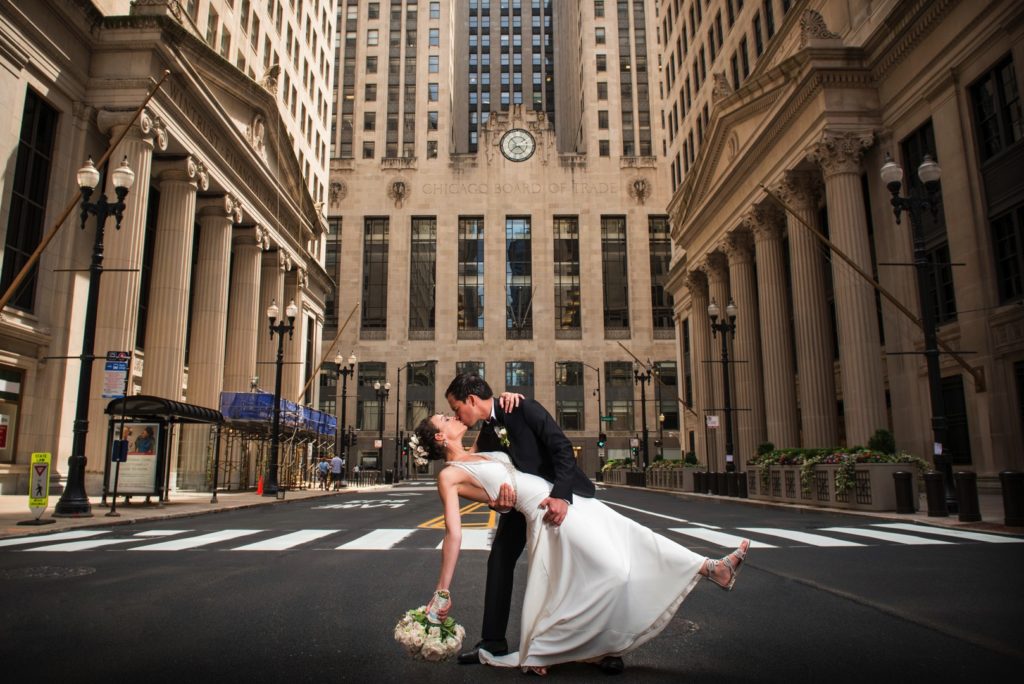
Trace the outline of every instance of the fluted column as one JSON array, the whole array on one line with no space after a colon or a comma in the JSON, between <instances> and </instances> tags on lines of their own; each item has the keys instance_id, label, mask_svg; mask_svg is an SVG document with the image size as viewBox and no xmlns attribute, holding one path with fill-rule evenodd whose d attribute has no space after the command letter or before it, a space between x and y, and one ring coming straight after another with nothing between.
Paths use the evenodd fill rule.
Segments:
<instances>
[{"instance_id":1,"label":"fluted column","mask_svg":"<svg viewBox=\"0 0 1024 684\"><path fill-rule=\"evenodd\" d=\"M144 394L180 401L183 397L186 327L189 311L189 293L191 278L192 248L195 229L196 192L199 186L208 187L205 172L189 157L183 162L161 172L159 181L161 204L157 222L149 299L147 310L146 360L141 389Z\"/></svg>"},{"instance_id":2,"label":"fluted column","mask_svg":"<svg viewBox=\"0 0 1024 684\"><path fill-rule=\"evenodd\" d=\"M223 390L229 392L249 391L251 379L255 376L273 378L273 374L266 375L262 367L257 364L257 341L268 336L265 309L260 307L261 302L260 295L264 288L261 275L261 259L265 245L263 233L258 227L255 234L237 234L233 239L228 310L225 367L224 371Z\"/></svg>"},{"instance_id":3,"label":"fluted column","mask_svg":"<svg viewBox=\"0 0 1024 684\"><path fill-rule=\"evenodd\" d=\"M757 268L757 290L764 376L764 399L767 439L779 448L799 446L799 440L794 369L792 352L793 342L790 325L790 313L786 290L785 259L782 241L781 219L756 209L745 217L745 223L753 230Z\"/></svg>"},{"instance_id":4,"label":"fluted column","mask_svg":"<svg viewBox=\"0 0 1024 684\"><path fill-rule=\"evenodd\" d=\"M266 312L272 301L276 301L280 311L280 316L284 316L288 302L284 299L285 272L291 268L291 260L283 250L279 249L275 252L268 252L262 259L259 295L259 315L257 341L257 357L256 374L259 379L259 386L263 391L274 392L275 364L277 349L277 341L270 336ZM286 396L282 391L282 396Z\"/></svg>"},{"instance_id":5,"label":"fluted column","mask_svg":"<svg viewBox=\"0 0 1024 684\"><path fill-rule=\"evenodd\" d=\"M709 466L717 462L705 425L706 409L714 407L711 384L711 364L707 363L712 358L710 354L711 345L710 324L707 313L709 301L706 274L699 270L690 270L685 277L690 296L691 307L689 317L691 341L691 359L694 389L693 406L698 422L695 432L698 457Z\"/></svg>"},{"instance_id":6,"label":"fluted column","mask_svg":"<svg viewBox=\"0 0 1024 684\"><path fill-rule=\"evenodd\" d=\"M795 339L796 343L802 442L803 447L826 447L838 444L838 423L834 371L834 353L832 324L826 298L825 247L812 234L805 224L819 230L817 210L820 182L817 174L805 172L788 172L775 189L780 197L797 216L787 213L791 271Z\"/></svg>"},{"instance_id":7,"label":"fluted column","mask_svg":"<svg viewBox=\"0 0 1024 684\"><path fill-rule=\"evenodd\" d=\"M761 347L759 341L760 326L753 258L753 239L748 231L734 231L728 235L721 247L728 257L729 277L733 300L738 310L734 347L736 365L730 364L730 373L735 379L735 408L741 409L734 413L733 425L736 432L736 444L737 470L741 470L745 461L755 454L757 446L765 440L766 436L763 395Z\"/></svg>"},{"instance_id":8,"label":"fluted column","mask_svg":"<svg viewBox=\"0 0 1024 684\"><path fill-rule=\"evenodd\" d=\"M839 258L833 260L833 277L838 328L842 384L847 445L865 444L876 429L887 427L880 343L873 287ZM827 134L813 146L808 155L820 165L824 172L830 234L830 240L864 271L871 272L871 261L864 199L861 184L860 154L874 141L870 133Z\"/></svg>"},{"instance_id":9,"label":"fluted column","mask_svg":"<svg viewBox=\"0 0 1024 684\"><path fill-rule=\"evenodd\" d=\"M303 405L305 397L300 393L305 382L305 341L310 331L306 330L306 317L304 309L304 296L308 281L308 274L304 268L299 267L294 269L286 286L285 302L294 302L297 308L297 313L294 323L293 337L284 341L285 365L282 378L282 397ZM285 305L281 305L281 311L284 316Z\"/></svg>"},{"instance_id":10,"label":"fluted column","mask_svg":"<svg viewBox=\"0 0 1024 684\"><path fill-rule=\"evenodd\" d=\"M709 412L718 416L720 428L709 431L711 442L715 451L715 456L723 471L725 467L724 455L726 442L724 434L726 422L724 401L723 378L721 359L721 340L713 336L709 340L709 353L708 360L713 362L707 364L711 380L713 403L708 403L708 407L716 410ZM728 278L728 263L725 255L719 252L712 252L707 256L705 261L709 295L710 299L718 304L723 313L730 299L730 286ZM730 352L730 356L734 358L732 352L735 341L726 336ZM731 397L736 397L735 385L730 384ZM710 319L706 327L710 332Z\"/></svg>"},{"instance_id":11,"label":"fluted column","mask_svg":"<svg viewBox=\"0 0 1024 684\"><path fill-rule=\"evenodd\" d=\"M115 230L113 221L108 222L104 243L104 276L101 281L96 329L95 349L98 356L110 351L135 351L142 261L149 197L153 148L166 149L167 137L162 121L148 110L140 115L110 157L111 171L126 157L135 175L135 181L127 197L120 230ZM109 400L102 398L104 374L94 369L91 385L89 417L91 428L96 429L105 424L104 407ZM97 125L113 139L128 126L132 112L101 110L97 114ZM95 438L87 441L87 471L102 472L105 460L105 439ZM116 197L108 175L105 192L109 200Z\"/></svg>"}]
</instances>

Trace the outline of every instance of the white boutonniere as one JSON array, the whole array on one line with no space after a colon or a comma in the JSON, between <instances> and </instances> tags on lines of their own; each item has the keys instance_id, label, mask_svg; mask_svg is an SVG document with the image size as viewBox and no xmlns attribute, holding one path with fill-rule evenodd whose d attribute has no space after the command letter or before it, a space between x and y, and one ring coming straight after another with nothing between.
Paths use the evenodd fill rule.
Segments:
<instances>
[{"instance_id":1,"label":"white boutonniere","mask_svg":"<svg viewBox=\"0 0 1024 684\"><path fill-rule=\"evenodd\" d=\"M498 438L500 445L504 447L510 447L510 441L509 441L507 428L504 426L500 426L495 429L495 433Z\"/></svg>"}]
</instances>

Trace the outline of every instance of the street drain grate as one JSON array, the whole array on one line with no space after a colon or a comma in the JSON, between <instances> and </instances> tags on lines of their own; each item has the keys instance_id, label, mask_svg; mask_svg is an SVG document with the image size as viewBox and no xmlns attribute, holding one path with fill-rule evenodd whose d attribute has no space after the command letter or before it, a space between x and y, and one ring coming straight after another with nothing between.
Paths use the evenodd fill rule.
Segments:
<instances>
[{"instance_id":1,"label":"street drain grate","mask_svg":"<svg viewBox=\"0 0 1024 684\"><path fill-rule=\"evenodd\" d=\"M85 576L95 573L96 568L84 566L72 567L48 566L29 567L0 570L0 579L16 579L29 578L52 579Z\"/></svg>"}]
</instances>

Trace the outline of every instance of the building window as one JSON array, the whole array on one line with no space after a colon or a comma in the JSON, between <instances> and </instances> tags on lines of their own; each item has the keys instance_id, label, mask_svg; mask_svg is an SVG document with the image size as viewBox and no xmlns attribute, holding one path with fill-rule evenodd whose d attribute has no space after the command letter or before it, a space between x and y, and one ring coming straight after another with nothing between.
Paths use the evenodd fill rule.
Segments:
<instances>
[{"instance_id":1,"label":"building window","mask_svg":"<svg viewBox=\"0 0 1024 684\"><path fill-rule=\"evenodd\" d=\"M364 122L363 131L374 131L375 127L376 113L374 112L364 112Z\"/></svg>"},{"instance_id":2,"label":"building window","mask_svg":"<svg viewBox=\"0 0 1024 684\"><path fill-rule=\"evenodd\" d=\"M658 411L657 419L660 434L663 430L678 430L680 426L680 416L677 398L678 392L677 388L678 384L676 363L672 361L654 362L654 369L655 377L653 378L655 398ZM664 422L660 419L664 415ZM659 435L662 439L664 435Z\"/></svg>"},{"instance_id":3,"label":"building window","mask_svg":"<svg viewBox=\"0 0 1024 684\"><path fill-rule=\"evenodd\" d=\"M748 52L748 41L746 35L741 39L739 51L742 70L742 75L744 79L748 77L750 72L750 66Z\"/></svg>"},{"instance_id":4,"label":"building window","mask_svg":"<svg viewBox=\"0 0 1024 684\"><path fill-rule=\"evenodd\" d=\"M216 49L217 45L217 35L219 27L219 15L213 7L210 7L209 10L207 26L206 41L211 48Z\"/></svg>"},{"instance_id":5,"label":"building window","mask_svg":"<svg viewBox=\"0 0 1024 684\"><path fill-rule=\"evenodd\" d=\"M671 242L669 232L669 222L667 216L650 216L649 221L649 235L650 269L653 324L655 329L670 330L674 329L673 318L673 299L666 289L665 285L668 275L671 258Z\"/></svg>"},{"instance_id":6,"label":"building window","mask_svg":"<svg viewBox=\"0 0 1024 684\"><path fill-rule=\"evenodd\" d=\"M972 459L970 447L969 424L964 393L963 379L961 375L941 378L943 405L946 422L946 432L945 441L943 445L945 453L949 455L953 464L962 465L968 465L972 463Z\"/></svg>"},{"instance_id":7,"label":"building window","mask_svg":"<svg viewBox=\"0 0 1024 684\"><path fill-rule=\"evenodd\" d=\"M485 379L485 362L481 361L461 361L456 363L456 375L469 374L476 375L482 379Z\"/></svg>"},{"instance_id":8,"label":"building window","mask_svg":"<svg viewBox=\"0 0 1024 684\"><path fill-rule=\"evenodd\" d=\"M18 369L0 365L0 414L5 418L2 424L3 434L3 440L0 440L0 463L11 463L15 461L19 420L21 390L23 381L23 371Z\"/></svg>"},{"instance_id":9,"label":"building window","mask_svg":"<svg viewBox=\"0 0 1024 684\"><path fill-rule=\"evenodd\" d=\"M6 292L41 241L48 195L49 177L58 118L58 113L32 90L27 88L21 123L19 142L10 199L0 290ZM28 312L33 312L38 276L38 266L34 266L9 303L10 306Z\"/></svg>"},{"instance_id":10,"label":"building window","mask_svg":"<svg viewBox=\"0 0 1024 684\"><path fill-rule=\"evenodd\" d=\"M405 393L406 402L405 411L405 428L409 430L414 429L421 421L435 413L434 406L435 389L437 370L437 361L428 361L410 362L406 370Z\"/></svg>"},{"instance_id":11,"label":"building window","mask_svg":"<svg viewBox=\"0 0 1024 684\"><path fill-rule=\"evenodd\" d=\"M361 325L363 330L385 331L387 323L388 252L389 240L389 221L386 217L365 219L363 251L363 271L362 286Z\"/></svg>"},{"instance_id":12,"label":"building window","mask_svg":"<svg viewBox=\"0 0 1024 684\"><path fill-rule=\"evenodd\" d=\"M629 313L626 229L626 218L619 216L602 216L601 221L601 232L604 320L606 332L612 329L629 329Z\"/></svg>"},{"instance_id":13,"label":"building window","mask_svg":"<svg viewBox=\"0 0 1024 684\"><path fill-rule=\"evenodd\" d=\"M605 15L605 4L604 0L594 0L594 13L596 18L603 18Z\"/></svg>"},{"instance_id":14,"label":"building window","mask_svg":"<svg viewBox=\"0 0 1024 684\"><path fill-rule=\"evenodd\" d=\"M438 111L428 111L428 131L438 131Z\"/></svg>"},{"instance_id":15,"label":"building window","mask_svg":"<svg viewBox=\"0 0 1024 684\"><path fill-rule=\"evenodd\" d=\"M534 397L534 366L533 362L523 361L511 361L506 363L505 372L505 390L514 393L520 393L531 399Z\"/></svg>"},{"instance_id":16,"label":"building window","mask_svg":"<svg viewBox=\"0 0 1024 684\"><path fill-rule=\"evenodd\" d=\"M428 33L429 41L429 46L434 47L439 47L439 29L431 28Z\"/></svg>"},{"instance_id":17,"label":"building window","mask_svg":"<svg viewBox=\"0 0 1024 684\"><path fill-rule=\"evenodd\" d=\"M569 362L564 361L555 363L555 380L556 420L563 430L579 431L584 429L584 399L583 364L579 362Z\"/></svg>"},{"instance_id":18,"label":"building window","mask_svg":"<svg viewBox=\"0 0 1024 684\"><path fill-rule=\"evenodd\" d=\"M753 30L755 46L755 56L760 57L764 50L764 45L762 33L760 13L755 13L753 20Z\"/></svg>"},{"instance_id":19,"label":"building window","mask_svg":"<svg viewBox=\"0 0 1024 684\"><path fill-rule=\"evenodd\" d=\"M682 322L682 329L683 343L682 347L684 371L684 400L687 407L692 406L693 402L693 383L692 362L689 317Z\"/></svg>"},{"instance_id":20,"label":"building window","mask_svg":"<svg viewBox=\"0 0 1024 684\"><path fill-rule=\"evenodd\" d=\"M438 141L432 140L428 140L426 150L426 157L429 159L434 159L438 157Z\"/></svg>"},{"instance_id":21,"label":"building window","mask_svg":"<svg viewBox=\"0 0 1024 684\"><path fill-rule=\"evenodd\" d=\"M608 99L608 86L607 82L597 82L597 100L603 101Z\"/></svg>"},{"instance_id":22,"label":"building window","mask_svg":"<svg viewBox=\"0 0 1024 684\"><path fill-rule=\"evenodd\" d=\"M432 20L436 20L440 18L440 2L434 1L436 2L430 2L429 7L429 18Z\"/></svg>"},{"instance_id":23,"label":"building window","mask_svg":"<svg viewBox=\"0 0 1024 684\"><path fill-rule=\"evenodd\" d=\"M371 29L367 31L367 46L377 46L379 43L379 31L376 29Z\"/></svg>"},{"instance_id":24,"label":"building window","mask_svg":"<svg viewBox=\"0 0 1024 684\"><path fill-rule=\"evenodd\" d=\"M1024 121L1012 58L1008 57L971 86L970 91L973 104L975 131L978 141L982 161L986 161L1018 142L1024 137Z\"/></svg>"},{"instance_id":25,"label":"building window","mask_svg":"<svg viewBox=\"0 0 1024 684\"><path fill-rule=\"evenodd\" d=\"M634 381L632 371L632 363L628 361L618 362L605 363L605 372L606 400L605 415L614 418L607 425L609 430L622 431L632 431L634 427Z\"/></svg>"},{"instance_id":26,"label":"building window","mask_svg":"<svg viewBox=\"0 0 1024 684\"><path fill-rule=\"evenodd\" d=\"M428 101L433 102L437 102L439 97L439 85L436 83L428 83Z\"/></svg>"},{"instance_id":27,"label":"building window","mask_svg":"<svg viewBox=\"0 0 1024 684\"><path fill-rule=\"evenodd\" d=\"M596 44L601 45L605 44L606 40L605 29L602 27L595 27L595 40Z\"/></svg>"},{"instance_id":28,"label":"building window","mask_svg":"<svg viewBox=\"0 0 1024 684\"><path fill-rule=\"evenodd\" d=\"M599 72L603 72L607 71L607 55L603 54L596 54L596 70Z\"/></svg>"},{"instance_id":29,"label":"building window","mask_svg":"<svg viewBox=\"0 0 1024 684\"><path fill-rule=\"evenodd\" d=\"M439 73L439 55L428 55L428 69L429 73Z\"/></svg>"},{"instance_id":30,"label":"building window","mask_svg":"<svg viewBox=\"0 0 1024 684\"><path fill-rule=\"evenodd\" d=\"M380 13L379 2L368 2L368 19L373 20L379 19Z\"/></svg>"},{"instance_id":31,"label":"building window","mask_svg":"<svg viewBox=\"0 0 1024 684\"><path fill-rule=\"evenodd\" d=\"M364 140L362 146L362 157L365 159L373 159L375 155L375 145L374 141L370 140Z\"/></svg>"},{"instance_id":32,"label":"building window","mask_svg":"<svg viewBox=\"0 0 1024 684\"><path fill-rule=\"evenodd\" d=\"M610 157L610 142L607 140L599 140L599 156L604 157Z\"/></svg>"},{"instance_id":33,"label":"building window","mask_svg":"<svg viewBox=\"0 0 1024 684\"><path fill-rule=\"evenodd\" d=\"M435 309L437 226L436 217L412 218L409 283L409 331L433 331L435 326Z\"/></svg>"},{"instance_id":34,"label":"building window","mask_svg":"<svg viewBox=\"0 0 1024 684\"><path fill-rule=\"evenodd\" d=\"M376 84L369 83L365 85L364 92L364 100L368 102L376 101L377 97L377 88Z\"/></svg>"},{"instance_id":35,"label":"building window","mask_svg":"<svg viewBox=\"0 0 1024 684\"><path fill-rule=\"evenodd\" d=\"M773 4L773 0L763 0L763 8L767 37L769 40L773 37L775 30L775 25Z\"/></svg>"},{"instance_id":36,"label":"building window","mask_svg":"<svg viewBox=\"0 0 1024 684\"><path fill-rule=\"evenodd\" d=\"M376 74L378 65L378 58L375 56L367 56L365 60L365 69L367 74Z\"/></svg>"},{"instance_id":37,"label":"building window","mask_svg":"<svg viewBox=\"0 0 1024 684\"><path fill-rule=\"evenodd\" d=\"M386 364L379 362L366 362L360 361L357 367L357 417L356 421L358 430L377 431L381 429L384 408L378 400L374 386L377 381L383 385L386 381Z\"/></svg>"},{"instance_id":38,"label":"building window","mask_svg":"<svg viewBox=\"0 0 1024 684\"><path fill-rule=\"evenodd\" d=\"M532 250L531 221L530 217L507 217L505 227L506 241L506 339L532 339Z\"/></svg>"},{"instance_id":39,"label":"building window","mask_svg":"<svg viewBox=\"0 0 1024 684\"><path fill-rule=\"evenodd\" d=\"M1003 304L1024 299L1024 205L1019 205L1009 211L991 219L993 250L996 261L995 266L999 303Z\"/></svg>"},{"instance_id":40,"label":"building window","mask_svg":"<svg viewBox=\"0 0 1024 684\"><path fill-rule=\"evenodd\" d=\"M598 110L598 128L602 130L607 130L609 127L609 114L608 110Z\"/></svg>"},{"instance_id":41,"label":"building window","mask_svg":"<svg viewBox=\"0 0 1024 684\"><path fill-rule=\"evenodd\" d=\"M484 221L482 217L460 218L458 232L458 325L460 331L483 331L484 327Z\"/></svg>"},{"instance_id":42,"label":"building window","mask_svg":"<svg viewBox=\"0 0 1024 684\"><path fill-rule=\"evenodd\" d=\"M581 324L579 225L577 217L555 217L553 226L554 242L555 325L557 330L580 330Z\"/></svg>"}]
</instances>

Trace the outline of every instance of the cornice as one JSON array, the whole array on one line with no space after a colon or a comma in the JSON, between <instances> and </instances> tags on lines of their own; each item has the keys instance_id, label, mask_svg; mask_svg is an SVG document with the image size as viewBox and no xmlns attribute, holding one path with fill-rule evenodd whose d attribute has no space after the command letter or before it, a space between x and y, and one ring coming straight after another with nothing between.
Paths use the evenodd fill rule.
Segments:
<instances>
[{"instance_id":1,"label":"cornice","mask_svg":"<svg viewBox=\"0 0 1024 684\"><path fill-rule=\"evenodd\" d=\"M953 7L959 4L959 0L916 0L912 2L897 3L894 11L883 25L889 31L878 34L878 41L881 45L864 46L872 55L869 67L875 82L883 80L888 73L902 62L924 38L932 32L944 16L950 12Z\"/></svg>"}]
</instances>

